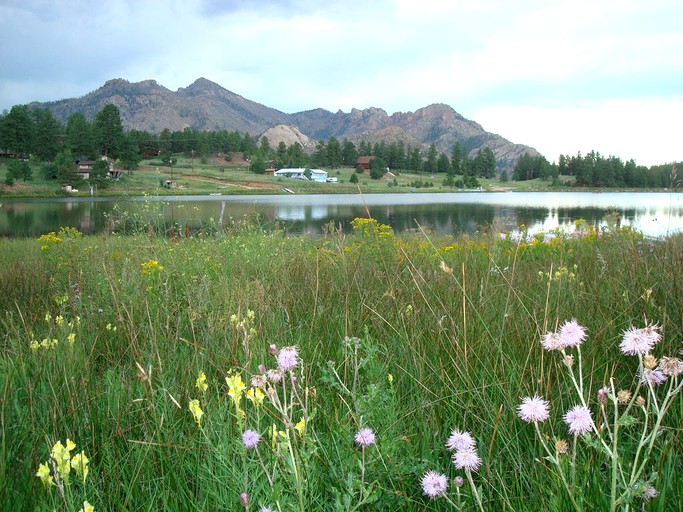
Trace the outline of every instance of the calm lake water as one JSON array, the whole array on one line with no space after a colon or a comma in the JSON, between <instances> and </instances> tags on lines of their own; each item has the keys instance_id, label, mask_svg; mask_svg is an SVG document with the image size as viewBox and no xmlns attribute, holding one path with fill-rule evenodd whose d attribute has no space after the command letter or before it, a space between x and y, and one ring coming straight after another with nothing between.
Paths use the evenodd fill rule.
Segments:
<instances>
[{"instance_id":1,"label":"calm lake water","mask_svg":"<svg viewBox=\"0 0 683 512\"><path fill-rule=\"evenodd\" d=\"M683 231L683 194L667 193L512 192L502 193L472 192L468 193L431 193L347 195L176 196L169 197L125 198L0 199L0 237L35 237L63 226L75 227L85 233L132 230L151 223L159 231L173 228L196 230L229 225L233 220L257 214L265 225L274 227L280 225L293 234L320 234L331 221L349 231L352 218L371 216L401 232L422 226L446 234L470 233L494 225L503 232L515 232L522 223L532 232L546 231L559 227L570 231L577 219L584 219L592 225L605 225L607 215L618 213L623 226L630 225L652 238Z\"/></svg>"}]
</instances>

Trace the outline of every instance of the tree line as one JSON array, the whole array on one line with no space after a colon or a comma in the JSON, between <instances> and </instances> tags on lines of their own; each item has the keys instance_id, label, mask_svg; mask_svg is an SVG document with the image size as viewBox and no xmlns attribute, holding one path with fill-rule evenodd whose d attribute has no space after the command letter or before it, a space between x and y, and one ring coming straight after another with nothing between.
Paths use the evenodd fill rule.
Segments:
<instances>
[{"instance_id":1,"label":"tree line","mask_svg":"<svg viewBox=\"0 0 683 512\"><path fill-rule=\"evenodd\" d=\"M360 156L372 157L370 173L371 178L380 179L388 170L443 175L443 185L471 188L479 186L478 178L509 180L507 170L498 171L494 152L488 147L482 148L471 158L467 147L459 142L454 143L449 153L438 152L434 143L425 151L400 141L371 143L363 140L357 145L347 138L340 140L335 137L319 141L311 154L298 143L287 145L282 141L273 149L266 137L258 138L247 133L225 130L201 131L190 128L174 131L166 129L157 134L139 130L124 130L118 108L110 103L98 111L91 123L80 111L72 114L64 126L49 110L18 105L0 115L0 155L18 157L8 167L8 180L32 178L32 169L26 160L31 159L42 163L41 171L45 177L70 182L77 180L75 161L81 159L96 160L91 180L104 182L108 168L99 162L101 155L117 161L123 169L134 170L142 159L158 158L164 166L175 163L174 155L183 154L205 161L210 155L223 154L228 161L234 153L239 153L251 163L252 172L264 173L268 167L354 167ZM514 166L511 179L521 181L539 178L552 180L553 185L562 185L560 176L574 176L574 186L609 187L644 187L655 188L676 186L676 178L671 165L647 167L612 156L606 157L592 151L585 155L560 155L558 163L549 163L545 157L523 154Z\"/></svg>"},{"instance_id":2,"label":"tree line","mask_svg":"<svg viewBox=\"0 0 683 512\"><path fill-rule=\"evenodd\" d=\"M680 168L681 164L667 164L648 167L638 164L632 159L625 162L616 156L603 156L598 152L592 151L583 156L580 152L573 156L560 154L558 163L550 163L542 156L534 157L525 153L518 160L513 171L513 180L524 181L538 178L551 180L553 186L558 186L569 183L561 183L561 177L570 176L574 178L572 185L578 187L639 188L676 188L679 184L679 179L676 174L676 167Z\"/></svg>"}]
</instances>

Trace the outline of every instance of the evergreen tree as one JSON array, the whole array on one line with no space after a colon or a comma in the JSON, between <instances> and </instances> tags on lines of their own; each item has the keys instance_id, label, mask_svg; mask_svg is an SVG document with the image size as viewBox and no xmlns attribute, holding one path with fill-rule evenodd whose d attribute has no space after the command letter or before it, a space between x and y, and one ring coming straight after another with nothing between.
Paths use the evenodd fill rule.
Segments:
<instances>
[{"instance_id":1,"label":"evergreen tree","mask_svg":"<svg viewBox=\"0 0 683 512\"><path fill-rule=\"evenodd\" d=\"M54 161L56 178L62 183L77 186L81 181L81 177L77 171L77 167L75 159L70 150L66 149L57 154Z\"/></svg>"},{"instance_id":2,"label":"evergreen tree","mask_svg":"<svg viewBox=\"0 0 683 512\"><path fill-rule=\"evenodd\" d=\"M455 142L452 149L451 156L451 166L453 174L458 175L462 175L462 162L463 154L461 146L459 142Z\"/></svg>"},{"instance_id":3,"label":"evergreen tree","mask_svg":"<svg viewBox=\"0 0 683 512\"><path fill-rule=\"evenodd\" d=\"M358 159L359 155L354 144L352 142L345 138L342 143L342 164L346 166L353 166Z\"/></svg>"},{"instance_id":4,"label":"evergreen tree","mask_svg":"<svg viewBox=\"0 0 683 512\"><path fill-rule=\"evenodd\" d=\"M337 138L333 137L329 137L325 150L325 160L327 165L331 167L335 168L340 166L342 162L342 148Z\"/></svg>"},{"instance_id":5,"label":"evergreen tree","mask_svg":"<svg viewBox=\"0 0 683 512\"><path fill-rule=\"evenodd\" d=\"M429 149L428 153L427 158L424 164L424 171L427 173L432 174L437 172L437 152L436 147L434 143L432 143Z\"/></svg>"},{"instance_id":6,"label":"evergreen tree","mask_svg":"<svg viewBox=\"0 0 683 512\"><path fill-rule=\"evenodd\" d=\"M91 186L96 186L99 188L107 188L111 184L111 180L109 176L109 164L106 160L99 158L95 162L91 171L89 174L88 182L89 182Z\"/></svg>"},{"instance_id":7,"label":"evergreen tree","mask_svg":"<svg viewBox=\"0 0 683 512\"><path fill-rule=\"evenodd\" d=\"M387 167L386 163L381 157L376 157L370 161L370 179L378 179L382 178L386 171L386 167Z\"/></svg>"},{"instance_id":8,"label":"evergreen tree","mask_svg":"<svg viewBox=\"0 0 683 512\"><path fill-rule=\"evenodd\" d=\"M114 104L108 104L101 109L95 116L94 125L95 142L100 153L114 159L118 159L122 150L124 139L124 133L120 117L119 109Z\"/></svg>"},{"instance_id":9,"label":"evergreen tree","mask_svg":"<svg viewBox=\"0 0 683 512\"><path fill-rule=\"evenodd\" d=\"M449 173L449 172L451 168L450 162L448 158L444 153L440 153L440 154L437 161L437 171L440 173Z\"/></svg>"},{"instance_id":10,"label":"evergreen tree","mask_svg":"<svg viewBox=\"0 0 683 512\"><path fill-rule=\"evenodd\" d=\"M29 155L33 147L34 122L28 108L24 105L16 105L11 108L10 112L4 115L0 127L0 147L14 153L21 155Z\"/></svg>"},{"instance_id":11,"label":"evergreen tree","mask_svg":"<svg viewBox=\"0 0 683 512\"><path fill-rule=\"evenodd\" d=\"M52 161L60 149L62 130L62 126L50 111L46 109L35 109L32 113L34 122L33 153L42 161Z\"/></svg>"}]
</instances>

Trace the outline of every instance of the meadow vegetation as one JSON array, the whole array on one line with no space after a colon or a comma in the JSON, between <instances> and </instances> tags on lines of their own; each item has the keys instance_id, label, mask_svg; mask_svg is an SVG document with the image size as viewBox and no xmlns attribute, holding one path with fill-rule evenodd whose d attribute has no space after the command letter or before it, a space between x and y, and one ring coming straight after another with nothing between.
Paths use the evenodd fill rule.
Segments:
<instances>
[{"instance_id":1,"label":"meadow vegetation","mask_svg":"<svg viewBox=\"0 0 683 512\"><path fill-rule=\"evenodd\" d=\"M192 233L171 240L148 229L136 235L84 236L69 228L31 240L0 239L0 429L0 502L5 510L337 510L683 510L683 474L679 351L683 348L683 237L649 240L626 228L597 231L580 222L575 233L512 239L493 232L455 238L424 232L400 235L371 219L355 219L352 235L331 226L321 238L288 236L246 220L218 233Z\"/></svg>"}]
</instances>

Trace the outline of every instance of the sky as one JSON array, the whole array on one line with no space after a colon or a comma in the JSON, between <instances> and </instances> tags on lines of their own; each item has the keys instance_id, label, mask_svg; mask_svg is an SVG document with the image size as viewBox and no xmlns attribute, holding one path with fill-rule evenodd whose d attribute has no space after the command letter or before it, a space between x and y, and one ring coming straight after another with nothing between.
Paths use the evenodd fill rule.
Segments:
<instances>
[{"instance_id":1,"label":"sky","mask_svg":"<svg viewBox=\"0 0 683 512\"><path fill-rule=\"evenodd\" d=\"M683 160L683 2L675 0L265 0L0 0L0 111L33 101L50 101L83 96L117 77L133 82L151 79L174 91L204 77L246 98L290 114L321 107L332 112L377 107L391 113L413 111L434 103L446 103L462 115L513 142L533 146L552 162L565 155L596 151L648 166Z\"/></svg>"}]
</instances>

